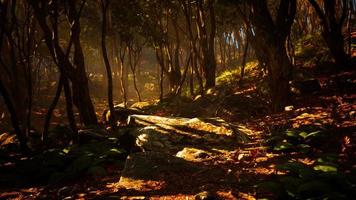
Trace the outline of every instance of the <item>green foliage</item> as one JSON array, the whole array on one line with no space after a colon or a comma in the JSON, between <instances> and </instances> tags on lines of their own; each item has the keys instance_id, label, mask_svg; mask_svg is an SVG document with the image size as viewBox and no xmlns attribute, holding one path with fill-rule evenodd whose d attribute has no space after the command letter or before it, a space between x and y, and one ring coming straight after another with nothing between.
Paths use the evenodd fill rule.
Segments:
<instances>
[{"instance_id":1,"label":"green foliage","mask_svg":"<svg viewBox=\"0 0 356 200\"><path fill-rule=\"evenodd\" d=\"M216 82L217 86L222 85L229 85L237 82L240 77L241 71L241 66L239 66L235 69L229 70L231 69L229 69L222 72L216 77ZM251 73L255 70L258 64L258 62L256 61L249 61L251 62L247 62L245 68L245 78L248 78Z\"/></svg>"},{"instance_id":2,"label":"green foliage","mask_svg":"<svg viewBox=\"0 0 356 200\"><path fill-rule=\"evenodd\" d=\"M45 182L52 184L75 179L86 175L93 176L103 176L107 174L106 167L107 165L113 166L122 167L128 153L117 145L116 140L108 139L107 140L98 142L99 141L93 141L95 142L79 145L74 145L64 148L50 149L27 160L20 162L16 171L31 180L35 180L42 183Z\"/></svg>"},{"instance_id":3,"label":"green foliage","mask_svg":"<svg viewBox=\"0 0 356 200\"><path fill-rule=\"evenodd\" d=\"M273 133L271 138L267 142L272 150L286 152L299 151L304 153L308 153L313 148L317 148L319 143L323 143L323 141L328 137L328 133L323 130L319 129L319 130L312 129L308 128L296 129L292 129L281 132Z\"/></svg>"},{"instance_id":4,"label":"green foliage","mask_svg":"<svg viewBox=\"0 0 356 200\"><path fill-rule=\"evenodd\" d=\"M332 163L320 165L319 161L310 166L297 162L291 162L277 166L277 170L284 172L285 174L280 176L276 176L273 180L263 182L258 185L259 190L271 192L276 199L350 199L356 194L355 185L344 175L337 172L337 164ZM325 158L319 158L322 159L327 159L327 155Z\"/></svg>"},{"instance_id":5,"label":"green foliage","mask_svg":"<svg viewBox=\"0 0 356 200\"><path fill-rule=\"evenodd\" d=\"M312 35L310 34L303 37L296 42L295 47L295 52L296 58L302 60L304 65L318 64L329 60L331 59L331 57L328 48L325 43L321 35Z\"/></svg>"},{"instance_id":6,"label":"green foliage","mask_svg":"<svg viewBox=\"0 0 356 200\"><path fill-rule=\"evenodd\" d=\"M239 77L241 72L240 68L237 69L229 70L227 70L222 72L221 74L217 76L216 80L216 84L219 85L226 85L231 84L236 82L238 77Z\"/></svg>"}]
</instances>

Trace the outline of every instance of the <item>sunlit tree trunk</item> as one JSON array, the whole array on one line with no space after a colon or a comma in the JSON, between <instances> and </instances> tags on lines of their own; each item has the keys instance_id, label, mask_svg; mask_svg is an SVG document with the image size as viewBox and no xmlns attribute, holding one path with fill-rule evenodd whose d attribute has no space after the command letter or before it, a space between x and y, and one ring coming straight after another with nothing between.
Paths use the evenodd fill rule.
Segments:
<instances>
[{"instance_id":1,"label":"sunlit tree trunk","mask_svg":"<svg viewBox=\"0 0 356 200\"><path fill-rule=\"evenodd\" d=\"M132 41L129 45L128 49L129 63L133 77L133 83L135 91L139 101L141 102L142 101L140 93L137 85L136 70L138 63L140 59L142 49L143 48L138 45L140 44L134 44ZM136 47L136 48L134 47L135 45Z\"/></svg>"},{"instance_id":2,"label":"sunlit tree trunk","mask_svg":"<svg viewBox=\"0 0 356 200\"><path fill-rule=\"evenodd\" d=\"M126 79L125 60L126 50L127 52L127 46L124 42L120 40L119 52L120 64L120 70L119 68L120 74L121 92L124 105L125 108L127 105L127 84Z\"/></svg>"}]
</instances>

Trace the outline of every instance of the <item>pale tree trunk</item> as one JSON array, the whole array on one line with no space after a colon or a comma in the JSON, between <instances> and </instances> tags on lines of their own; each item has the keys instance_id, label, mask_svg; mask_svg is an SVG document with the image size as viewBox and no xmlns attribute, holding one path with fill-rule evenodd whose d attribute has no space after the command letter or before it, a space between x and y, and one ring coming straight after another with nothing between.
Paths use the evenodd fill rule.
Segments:
<instances>
[{"instance_id":1,"label":"pale tree trunk","mask_svg":"<svg viewBox=\"0 0 356 200\"><path fill-rule=\"evenodd\" d=\"M120 74L121 92L124 105L125 109L127 105L127 91L126 82L125 75L126 77L125 62L125 57L127 48L123 41L120 41L119 53L120 63L120 70L119 68Z\"/></svg>"}]
</instances>

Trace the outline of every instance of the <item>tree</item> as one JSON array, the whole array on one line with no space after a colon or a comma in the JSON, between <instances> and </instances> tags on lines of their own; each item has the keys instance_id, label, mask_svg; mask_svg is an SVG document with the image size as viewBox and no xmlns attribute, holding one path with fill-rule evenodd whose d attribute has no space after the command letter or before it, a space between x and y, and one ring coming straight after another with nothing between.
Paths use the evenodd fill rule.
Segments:
<instances>
[{"instance_id":1,"label":"tree","mask_svg":"<svg viewBox=\"0 0 356 200\"><path fill-rule=\"evenodd\" d=\"M346 0L339 1L333 0L323 0L321 5L314 0L309 0L310 4L312 5L320 20L323 27L322 34L323 37L326 42L329 49L336 63L342 68L348 67L349 66L348 62L349 58L344 48L344 38L342 32L343 27L347 17L347 13L350 3Z\"/></svg>"},{"instance_id":2,"label":"tree","mask_svg":"<svg viewBox=\"0 0 356 200\"><path fill-rule=\"evenodd\" d=\"M260 64L266 63L268 74L268 79L272 104L272 111L279 111L289 104L291 99L289 82L291 75L292 65L288 57L285 45L287 37L290 33L296 11L296 0L286 0L280 1L274 21L266 0L250 0L251 6L250 20L253 26L253 31L251 39L251 44L254 48L255 52L258 54ZM247 26L251 26L247 20Z\"/></svg>"},{"instance_id":3,"label":"tree","mask_svg":"<svg viewBox=\"0 0 356 200\"><path fill-rule=\"evenodd\" d=\"M72 42L69 43L68 47L70 48L72 43L74 48L72 60L66 56L65 52L59 41L59 14L61 13L59 9L62 9L63 4L59 4L58 0L52 1L50 2L42 0L38 1L34 0L28 0L28 2L34 10L34 14L43 33L45 42L52 57L59 69L66 79L70 80L72 86L71 91L73 98L73 104L77 107L80 114L81 120L84 125L90 125L97 124L97 120L96 116L89 92L88 81L86 74L83 52L80 39L80 32L81 30L79 21L81 12L86 2L82 0L81 5L79 11L76 6L77 0L69 1L70 0L63 2L67 5L64 10L70 26L70 34ZM50 21L46 19L50 17Z\"/></svg>"},{"instance_id":4,"label":"tree","mask_svg":"<svg viewBox=\"0 0 356 200\"><path fill-rule=\"evenodd\" d=\"M32 19L32 10L24 2L20 2L13 0L0 1L0 14L2 21L0 27L0 92L5 99L5 103L11 116L11 122L19 140L20 144L22 150L27 149L26 136L31 132L31 120L33 95L33 72L32 63L37 42L34 35L36 26Z\"/></svg>"},{"instance_id":5,"label":"tree","mask_svg":"<svg viewBox=\"0 0 356 200\"><path fill-rule=\"evenodd\" d=\"M206 4L207 9L204 8L205 4L203 0L196 0L197 13L196 18L197 16L198 39L200 43L200 47L202 52L202 60L201 64L204 72L206 82L205 85L205 90L210 88L215 87L216 68L215 51L215 47L216 25L214 5L214 0L208 0ZM209 23L209 28L208 26Z\"/></svg>"},{"instance_id":6,"label":"tree","mask_svg":"<svg viewBox=\"0 0 356 200\"><path fill-rule=\"evenodd\" d=\"M101 45L103 57L106 69L108 82L108 89L107 87L108 93L108 100L110 113L111 113L110 118L110 122L114 127L115 117L114 112L113 93L113 89L112 72L107 53L106 46L106 32L107 26L106 28L107 20L107 10L109 6L109 0L100 0L101 9L102 17L102 28Z\"/></svg>"}]
</instances>

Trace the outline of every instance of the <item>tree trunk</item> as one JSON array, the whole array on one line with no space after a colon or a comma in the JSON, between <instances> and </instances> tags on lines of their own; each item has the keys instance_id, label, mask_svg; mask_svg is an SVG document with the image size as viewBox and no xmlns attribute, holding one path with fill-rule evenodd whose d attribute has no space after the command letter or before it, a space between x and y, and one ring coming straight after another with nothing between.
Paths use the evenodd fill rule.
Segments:
<instances>
[{"instance_id":1,"label":"tree trunk","mask_svg":"<svg viewBox=\"0 0 356 200\"><path fill-rule=\"evenodd\" d=\"M124 42L120 41L119 53L120 61L120 74L121 92L124 103L124 107L126 108L127 104L127 96L126 83L125 79L126 71L124 68L125 57L126 51L126 46L123 46Z\"/></svg>"},{"instance_id":2,"label":"tree trunk","mask_svg":"<svg viewBox=\"0 0 356 200\"><path fill-rule=\"evenodd\" d=\"M106 26L107 16L106 18L107 13L107 9L109 5L109 0L101 0L102 16L102 27L101 44L102 52L105 65L107 74L108 84L107 90L108 98L109 109L111 114L109 120L113 128L114 126L115 128L115 117L114 112L115 112L113 100L113 89L112 72L107 53L106 44Z\"/></svg>"},{"instance_id":3,"label":"tree trunk","mask_svg":"<svg viewBox=\"0 0 356 200\"><path fill-rule=\"evenodd\" d=\"M88 80L86 74L83 51L80 42L80 25L79 21L80 15L85 2L83 0L79 11L76 10L76 1L68 1L68 11L67 16L71 25L71 30L70 44L74 44L73 65L68 56L64 52L60 44L59 39L58 26L59 28L58 19L59 14L58 11L58 1L52 2L53 9L53 13L49 14L46 6L40 5L41 2L33 0L28 0L34 10L34 13L43 32L45 42L54 61L67 80L68 79L72 82L73 100L80 114L81 120L86 126L88 125L97 124L97 120L94 108L91 99L88 86ZM48 25L47 17L50 17L52 24Z\"/></svg>"},{"instance_id":4,"label":"tree trunk","mask_svg":"<svg viewBox=\"0 0 356 200\"><path fill-rule=\"evenodd\" d=\"M70 127L73 132L72 139L73 142L76 142L78 138L78 131L75 118L74 116L73 105L72 92L70 88L69 83L67 78L63 77L63 83L65 96L66 102L67 117L69 122Z\"/></svg>"},{"instance_id":5,"label":"tree trunk","mask_svg":"<svg viewBox=\"0 0 356 200\"><path fill-rule=\"evenodd\" d=\"M135 44L131 43L128 48L129 63L133 77L133 83L135 91L139 101L140 102L142 101L140 93L138 89L137 83L136 80L136 68L138 64L142 48L140 47L139 46L136 50L134 47L134 45Z\"/></svg>"},{"instance_id":6,"label":"tree trunk","mask_svg":"<svg viewBox=\"0 0 356 200\"><path fill-rule=\"evenodd\" d=\"M204 2L202 0L198 0L197 3L198 14L197 15L197 23L198 33L200 44L202 49L203 57L202 67L204 72L205 78L205 90L210 88L215 87L216 68L215 51L215 41L216 23L215 18L214 5L213 7L214 2L210 0L208 1L210 32L208 36L207 29L207 17L203 7Z\"/></svg>"},{"instance_id":7,"label":"tree trunk","mask_svg":"<svg viewBox=\"0 0 356 200\"><path fill-rule=\"evenodd\" d=\"M14 105L8 93L1 80L0 78L0 95L1 93L3 97L6 105L10 114L10 119L15 132L18 138L20 145L21 150L25 153L27 153L28 152L27 139L24 132L21 130L20 125Z\"/></svg>"},{"instance_id":8,"label":"tree trunk","mask_svg":"<svg viewBox=\"0 0 356 200\"><path fill-rule=\"evenodd\" d=\"M322 34L323 37L326 42L329 49L335 61L339 66L341 68L347 68L352 66L348 62L349 58L344 48L344 38L342 32L343 26L345 21L347 17L347 12L349 8L350 4L348 4L347 0L339 1L339 5L337 6L337 0L323 0L323 9L317 1L313 0L309 0L310 4L312 5L320 20L323 27ZM339 17L339 13L341 13Z\"/></svg>"},{"instance_id":9,"label":"tree trunk","mask_svg":"<svg viewBox=\"0 0 356 200\"><path fill-rule=\"evenodd\" d=\"M244 76L245 68L246 64L246 60L249 46L249 40L247 36L246 35L246 40L245 44L243 57L242 60L242 64L240 76L240 85L242 85Z\"/></svg>"},{"instance_id":10,"label":"tree trunk","mask_svg":"<svg viewBox=\"0 0 356 200\"><path fill-rule=\"evenodd\" d=\"M284 106L289 105L291 99L289 81L291 78L291 74L292 66L287 54L285 45L286 39L289 34L294 20L296 8L296 0L285 0L280 2L278 9L278 15L274 22L273 20L267 4L267 0L253 0L251 3L253 10L251 21L255 27L254 30L254 37L250 39L260 63L267 65L269 87L270 89L270 97L272 102L271 109L274 112L280 111L284 109ZM247 26L249 26L248 20L244 19Z\"/></svg>"},{"instance_id":11,"label":"tree trunk","mask_svg":"<svg viewBox=\"0 0 356 200\"><path fill-rule=\"evenodd\" d=\"M347 68L349 64L348 63L348 56L345 51L344 48L344 38L342 34L341 29L333 28L327 31L323 31L323 34L322 34L326 42L328 47L330 50L331 54L335 60L336 63L338 64L340 68Z\"/></svg>"},{"instance_id":12,"label":"tree trunk","mask_svg":"<svg viewBox=\"0 0 356 200\"><path fill-rule=\"evenodd\" d=\"M61 95L62 90L63 86L63 76L61 73L59 80L55 96L47 112L45 117L44 128L42 134L42 142L45 146L47 144L48 138L48 131L50 124L51 118L54 110L58 102Z\"/></svg>"}]
</instances>

